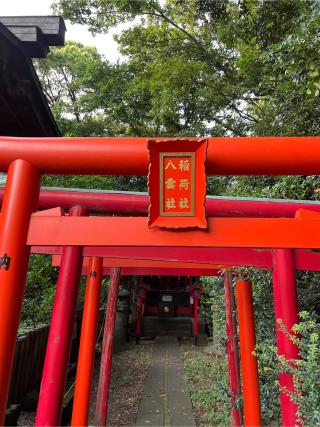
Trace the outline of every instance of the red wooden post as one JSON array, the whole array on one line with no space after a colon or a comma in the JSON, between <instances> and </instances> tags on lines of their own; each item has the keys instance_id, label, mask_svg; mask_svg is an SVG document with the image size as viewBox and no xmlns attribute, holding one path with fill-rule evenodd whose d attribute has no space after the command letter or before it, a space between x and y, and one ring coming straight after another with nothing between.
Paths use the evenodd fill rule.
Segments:
<instances>
[{"instance_id":1,"label":"red wooden post","mask_svg":"<svg viewBox=\"0 0 320 427\"><path fill-rule=\"evenodd\" d=\"M99 380L96 409L95 417L97 426L105 426L107 418L108 406L109 389L111 372L112 356L113 343L116 315L118 293L120 281L120 268L112 268L110 274L110 285L108 294L107 311L104 332Z\"/></svg>"},{"instance_id":2,"label":"red wooden post","mask_svg":"<svg viewBox=\"0 0 320 427\"><path fill-rule=\"evenodd\" d=\"M252 287L250 281L238 280L236 286L237 294L239 329L242 378L245 426L261 426L261 415L260 400L259 383L257 359L252 353L253 353L256 344L253 306Z\"/></svg>"},{"instance_id":3,"label":"red wooden post","mask_svg":"<svg viewBox=\"0 0 320 427\"><path fill-rule=\"evenodd\" d=\"M95 354L96 337L98 321L100 295L102 276L102 263L103 259L99 257L92 257L88 268L87 281L82 323L77 372L71 426L87 426L89 410L91 385Z\"/></svg>"},{"instance_id":4,"label":"red wooden post","mask_svg":"<svg viewBox=\"0 0 320 427\"><path fill-rule=\"evenodd\" d=\"M81 246L63 248L61 263L54 304L43 372L36 418L35 425L40 426L56 426L60 424L61 413L69 359L70 354L77 300L80 279L83 259ZM78 205L70 210L69 216L79 216L85 214L85 210Z\"/></svg>"},{"instance_id":5,"label":"red wooden post","mask_svg":"<svg viewBox=\"0 0 320 427\"><path fill-rule=\"evenodd\" d=\"M194 303L193 305L194 307L193 331L194 339L194 344L197 345L198 335L198 312L199 298L197 297L193 297Z\"/></svg>"},{"instance_id":6,"label":"red wooden post","mask_svg":"<svg viewBox=\"0 0 320 427\"><path fill-rule=\"evenodd\" d=\"M279 318L289 333L293 325L298 323L298 308L295 267L293 250L289 249L277 249L273 251L273 281L274 305L276 324L276 330L278 354L284 356L288 360L295 360L299 358L299 352L298 348L290 339L286 334L282 332L277 321ZM280 397L282 420L282 426L289 426L297 425L297 405L291 401L289 396L284 392L280 390ZM294 392L294 386L292 374L283 372L279 374L279 381L280 387L286 388L290 392Z\"/></svg>"},{"instance_id":7,"label":"red wooden post","mask_svg":"<svg viewBox=\"0 0 320 427\"><path fill-rule=\"evenodd\" d=\"M147 286L146 286L142 284L136 288L136 294L138 301L137 311L136 328L136 343L137 345L142 334L142 329L143 309L143 305L147 295Z\"/></svg>"},{"instance_id":8,"label":"red wooden post","mask_svg":"<svg viewBox=\"0 0 320 427\"><path fill-rule=\"evenodd\" d=\"M141 336L142 330L142 320L143 302L143 296L138 296L137 316L136 325L136 343L138 344Z\"/></svg>"},{"instance_id":9,"label":"red wooden post","mask_svg":"<svg viewBox=\"0 0 320 427\"><path fill-rule=\"evenodd\" d=\"M12 367L24 290L30 250L26 245L30 216L37 206L40 187L40 177L36 169L30 164L23 160L15 160L9 167L0 222L0 426L4 423Z\"/></svg>"},{"instance_id":10,"label":"red wooden post","mask_svg":"<svg viewBox=\"0 0 320 427\"><path fill-rule=\"evenodd\" d=\"M230 401L231 405L231 427L240 427L242 424L242 416L240 408L236 405L241 393L240 378L239 355L237 336L236 316L234 294L232 283L232 272L225 272L224 277L224 294L226 318L226 332L227 344L228 362L229 388L231 395Z\"/></svg>"},{"instance_id":11,"label":"red wooden post","mask_svg":"<svg viewBox=\"0 0 320 427\"><path fill-rule=\"evenodd\" d=\"M200 285L196 285L191 288L190 293L191 298L192 296L193 302L193 328L194 344L197 345L198 337L198 315L199 303L203 289Z\"/></svg>"}]
</instances>

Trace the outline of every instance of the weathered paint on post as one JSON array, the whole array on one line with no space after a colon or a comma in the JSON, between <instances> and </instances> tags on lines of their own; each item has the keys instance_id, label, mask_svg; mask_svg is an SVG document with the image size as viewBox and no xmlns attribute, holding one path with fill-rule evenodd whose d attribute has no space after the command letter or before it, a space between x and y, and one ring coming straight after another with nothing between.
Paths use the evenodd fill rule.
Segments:
<instances>
[{"instance_id":1,"label":"weathered paint on post","mask_svg":"<svg viewBox=\"0 0 320 427\"><path fill-rule=\"evenodd\" d=\"M32 165L23 160L15 160L9 168L0 221L0 342L0 426L4 423L10 380L15 348L27 272L30 249L26 244L31 213L35 211L37 206L40 187L40 175Z\"/></svg>"},{"instance_id":2,"label":"weathered paint on post","mask_svg":"<svg viewBox=\"0 0 320 427\"><path fill-rule=\"evenodd\" d=\"M108 295L106 318L104 330L100 371L95 418L95 424L101 426L105 426L106 424L108 409L108 405L109 389L111 373L112 357L113 342L115 325L118 293L120 281L120 268L112 268L110 274L110 285Z\"/></svg>"},{"instance_id":3,"label":"weathered paint on post","mask_svg":"<svg viewBox=\"0 0 320 427\"><path fill-rule=\"evenodd\" d=\"M299 351L297 345L293 343L290 339L281 329L278 320L280 319L288 332L292 332L292 326L298 323L298 305L296 283L296 275L293 251L288 249L277 249L273 251L273 281L274 305L276 324L276 331L278 354L283 356L292 363L299 358ZM282 421L282 426L289 426L298 425L296 411L297 413L297 406L284 391L280 391L280 397ZM289 393L294 391L293 375L289 373L281 372L279 375L279 384L281 388L285 388Z\"/></svg>"},{"instance_id":4,"label":"weathered paint on post","mask_svg":"<svg viewBox=\"0 0 320 427\"><path fill-rule=\"evenodd\" d=\"M61 263L53 309L49 335L37 410L35 426L55 426L60 425L60 421L69 359L70 353L79 286L83 259L81 246L67 247L63 248ZM85 210L78 205L70 210L69 216L79 216L85 214Z\"/></svg>"},{"instance_id":5,"label":"weathered paint on post","mask_svg":"<svg viewBox=\"0 0 320 427\"><path fill-rule=\"evenodd\" d=\"M92 257L89 262L87 277L87 281L82 322L80 343L77 370L73 409L71 426L88 426L88 419L90 400L90 395L95 354L96 339L98 322L100 296L102 277L102 258L98 257Z\"/></svg>"},{"instance_id":6,"label":"weathered paint on post","mask_svg":"<svg viewBox=\"0 0 320 427\"><path fill-rule=\"evenodd\" d=\"M252 354L255 348L256 343L253 304L252 289L251 282L242 280L238 280L236 285L237 293L238 315L239 327L240 347L243 391L244 413L244 422L246 427L254 427L261 426L261 410L257 358Z\"/></svg>"},{"instance_id":7,"label":"weathered paint on post","mask_svg":"<svg viewBox=\"0 0 320 427\"><path fill-rule=\"evenodd\" d=\"M242 413L238 402L241 394L240 377L239 355L237 331L236 318L236 311L232 281L232 272L224 272L224 296L226 320L226 331L228 362L229 388L231 396L230 400L231 408L231 427L240 427L242 424Z\"/></svg>"}]
</instances>

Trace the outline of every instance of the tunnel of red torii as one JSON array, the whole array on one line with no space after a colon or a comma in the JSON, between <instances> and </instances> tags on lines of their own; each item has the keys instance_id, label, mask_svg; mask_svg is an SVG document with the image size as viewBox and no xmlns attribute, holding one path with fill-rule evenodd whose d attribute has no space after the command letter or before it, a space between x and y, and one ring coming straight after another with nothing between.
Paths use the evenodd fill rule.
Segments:
<instances>
[{"instance_id":1,"label":"tunnel of red torii","mask_svg":"<svg viewBox=\"0 0 320 427\"><path fill-rule=\"evenodd\" d=\"M60 331L60 348L49 340L36 420L37 425L59 425L68 353L68 341L72 333L73 308L57 304L59 293L67 292L68 301L76 301L78 284L83 264L83 256L90 257L88 284L100 277L89 277L94 262L101 265L94 267L102 272L102 258L110 270L111 284L109 293L105 335L112 334L115 317L115 304L119 282L120 267L130 260L154 261L176 263L188 263L202 275L204 264L208 264L208 274L221 266L247 265L273 269L275 318L281 318L288 329L298 321L295 275L295 268L316 270L318 254L309 250L320 248L320 236L318 231L319 209L317 203L275 203L273 213L261 213L253 203L246 214L234 215L223 212L221 217L208 215L210 208L207 200L208 230L171 231L159 229L147 229L145 216L146 200L141 200L138 216L133 218L88 216L83 201L80 207L73 206L68 216L48 211L38 214L31 214L37 210L41 174L147 175L148 168L147 138L75 138L27 139L0 137L0 171L8 172L0 223L0 255L11 254L11 268L0 268L0 413L3 420L5 410L30 248L35 252L61 255L59 278L50 331ZM299 175L318 174L320 169L319 149L320 141L318 137L266 137L262 138L208 138L206 175ZM258 377L256 361L252 354L254 346L254 328L250 282L239 279L237 287L239 326L245 425L257 425L261 423ZM98 421L105 421L111 362L110 340L104 339L102 360L96 413ZM291 360L298 357L297 347L276 328L278 352ZM296 407L282 391L281 395L282 425L293 425L296 421ZM293 390L292 377L282 372L279 383ZM233 410L233 425L240 424L235 406ZM83 316L93 316L93 310L86 311L87 295ZM230 283L230 275L225 274L225 285ZM85 390L80 390L80 398L85 399ZM62 341L65 345L65 353L60 350ZM249 336L250 346L243 346ZM283 209L282 214L274 213L278 209ZM233 342L229 355L235 350ZM236 365L231 375L236 376ZM227 302L230 305L230 288ZM230 206L237 202L230 199ZM212 199L212 205L219 201Z\"/></svg>"}]
</instances>

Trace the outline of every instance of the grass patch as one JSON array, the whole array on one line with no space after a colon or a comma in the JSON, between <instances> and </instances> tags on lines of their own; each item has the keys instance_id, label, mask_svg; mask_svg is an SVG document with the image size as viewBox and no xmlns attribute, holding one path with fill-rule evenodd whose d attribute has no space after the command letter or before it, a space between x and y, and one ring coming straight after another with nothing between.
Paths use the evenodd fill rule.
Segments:
<instances>
[{"instance_id":1,"label":"grass patch","mask_svg":"<svg viewBox=\"0 0 320 427\"><path fill-rule=\"evenodd\" d=\"M228 387L228 378L227 355L215 356L214 353L207 351L208 347L195 347L190 343L186 343L181 346L181 352L184 364L185 372L198 427L219 426L230 426L230 409Z\"/></svg>"}]
</instances>

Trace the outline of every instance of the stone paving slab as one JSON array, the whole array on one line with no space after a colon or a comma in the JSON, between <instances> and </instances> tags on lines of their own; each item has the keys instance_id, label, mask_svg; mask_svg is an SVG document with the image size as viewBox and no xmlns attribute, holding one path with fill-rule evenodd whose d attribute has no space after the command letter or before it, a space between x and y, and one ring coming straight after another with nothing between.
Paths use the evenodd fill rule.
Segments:
<instances>
[{"instance_id":1,"label":"stone paving slab","mask_svg":"<svg viewBox=\"0 0 320 427\"><path fill-rule=\"evenodd\" d=\"M196 427L196 424L189 392L184 377L183 365L180 357L179 344L176 337L158 337L155 341L154 345L152 362L147 380L146 379L143 397L140 405L136 423L136 427L146 426L155 427Z\"/></svg>"},{"instance_id":2,"label":"stone paving slab","mask_svg":"<svg viewBox=\"0 0 320 427\"><path fill-rule=\"evenodd\" d=\"M169 391L168 394L168 400L170 403L170 405L168 405L168 411L174 414L175 412L180 413L188 412L192 412L193 410L191 401L189 391L178 391L174 390L176 391Z\"/></svg>"},{"instance_id":3,"label":"stone paving slab","mask_svg":"<svg viewBox=\"0 0 320 427\"><path fill-rule=\"evenodd\" d=\"M174 418L172 418L172 421L171 426L174 427L196 427L196 425L193 413L185 414L176 413Z\"/></svg>"},{"instance_id":4,"label":"stone paving slab","mask_svg":"<svg viewBox=\"0 0 320 427\"><path fill-rule=\"evenodd\" d=\"M188 391L187 385L185 380L184 377L184 371L182 367L178 367L178 369L176 366L168 365L167 371L168 373L167 382L168 380L168 390L171 391Z\"/></svg>"},{"instance_id":5,"label":"stone paving slab","mask_svg":"<svg viewBox=\"0 0 320 427\"><path fill-rule=\"evenodd\" d=\"M144 414L151 414L149 413L162 414L163 416L164 407L163 403L163 399L159 398L159 396L143 396L146 397L142 401L139 408L139 413Z\"/></svg>"},{"instance_id":6,"label":"stone paving slab","mask_svg":"<svg viewBox=\"0 0 320 427\"><path fill-rule=\"evenodd\" d=\"M164 419L163 414L157 414L153 413L155 414L138 414L136 425L137 426L141 427L142 426L163 426L164 424Z\"/></svg>"}]
</instances>

